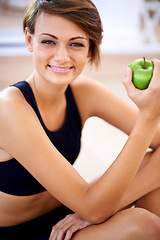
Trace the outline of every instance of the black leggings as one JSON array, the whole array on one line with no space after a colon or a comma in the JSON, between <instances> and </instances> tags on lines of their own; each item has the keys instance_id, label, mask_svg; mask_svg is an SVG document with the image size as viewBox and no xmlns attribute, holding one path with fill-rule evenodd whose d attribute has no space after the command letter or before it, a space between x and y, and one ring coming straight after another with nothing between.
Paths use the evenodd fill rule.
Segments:
<instances>
[{"instance_id":1,"label":"black leggings","mask_svg":"<svg viewBox=\"0 0 160 240\"><path fill-rule=\"evenodd\" d=\"M62 206L58 208L49 213L42 216L33 220L17 225L9 227L0 227L0 239L3 240L48 240L53 226L67 215L73 213L71 210L64 206Z\"/></svg>"}]
</instances>

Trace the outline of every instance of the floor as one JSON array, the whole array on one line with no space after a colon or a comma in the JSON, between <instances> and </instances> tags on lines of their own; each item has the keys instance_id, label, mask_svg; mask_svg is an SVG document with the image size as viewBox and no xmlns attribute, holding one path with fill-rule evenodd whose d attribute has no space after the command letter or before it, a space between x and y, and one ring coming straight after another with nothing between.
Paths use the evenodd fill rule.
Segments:
<instances>
[{"instance_id":1,"label":"floor","mask_svg":"<svg viewBox=\"0 0 160 240\"><path fill-rule=\"evenodd\" d=\"M82 134L82 150L75 164L75 167L80 174L88 181L92 181L96 177L100 175L107 169L117 156L124 144L127 138L128 137L102 120L97 118L92 118L87 121ZM84 71L85 74L96 79L96 80L101 82L130 104L132 104L128 98L122 83L126 67L128 66L130 62L137 58L141 58L144 56L149 59L159 58L160 54L160 49L156 51L148 45L148 50L140 49L137 51L131 51L123 53L119 51L118 53L109 51L105 52L102 51L102 61L98 71L93 67L87 66ZM5 46L3 46L3 55L2 52L2 48L0 48L0 91L14 82L26 79L33 69L32 55L22 54L18 53L11 54L11 48L6 48L10 51L6 54ZM0 29L16 29L20 27L20 23L23 17L23 11L11 11L10 9L6 11L1 11L0 16ZM0 45L3 37L0 33Z\"/></svg>"}]
</instances>

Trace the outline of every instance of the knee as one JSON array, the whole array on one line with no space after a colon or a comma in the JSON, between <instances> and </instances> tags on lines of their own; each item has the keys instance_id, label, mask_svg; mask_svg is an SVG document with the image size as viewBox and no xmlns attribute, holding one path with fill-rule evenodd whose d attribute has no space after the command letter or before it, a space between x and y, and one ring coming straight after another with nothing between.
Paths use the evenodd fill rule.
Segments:
<instances>
[{"instance_id":1,"label":"knee","mask_svg":"<svg viewBox=\"0 0 160 240\"><path fill-rule=\"evenodd\" d=\"M134 236L135 239L143 239L148 240L152 239L153 240L159 240L160 238L160 218L154 214L144 209L140 208L133 208L135 209L130 209L130 219L128 229L128 233L130 236Z\"/></svg>"}]
</instances>

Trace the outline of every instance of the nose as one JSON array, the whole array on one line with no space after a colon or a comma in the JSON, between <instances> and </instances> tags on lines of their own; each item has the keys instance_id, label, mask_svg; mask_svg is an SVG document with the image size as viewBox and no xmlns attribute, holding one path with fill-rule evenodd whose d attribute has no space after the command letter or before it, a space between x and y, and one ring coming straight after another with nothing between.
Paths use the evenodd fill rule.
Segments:
<instances>
[{"instance_id":1,"label":"nose","mask_svg":"<svg viewBox=\"0 0 160 240\"><path fill-rule=\"evenodd\" d=\"M58 45L60 46L57 46L54 56L54 59L57 63L62 64L66 63L70 61L70 59L67 47L62 44Z\"/></svg>"}]
</instances>

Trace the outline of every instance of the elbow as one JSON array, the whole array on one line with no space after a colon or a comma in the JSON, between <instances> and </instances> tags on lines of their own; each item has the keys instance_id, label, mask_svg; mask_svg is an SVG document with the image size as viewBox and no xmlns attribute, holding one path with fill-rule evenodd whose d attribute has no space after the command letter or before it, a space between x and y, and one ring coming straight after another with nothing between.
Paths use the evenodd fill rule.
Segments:
<instances>
[{"instance_id":1,"label":"elbow","mask_svg":"<svg viewBox=\"0 0 160 240\"><path fill-rule=\"evenodd\" d=\"M112 215L104 214L104 212L102 213L93 213L95 214L92 213L87 215L85 218L87 221L95 225L98 224L100 224L108 220L111 216Z\"/></svg>"},{"instance_id":2,"label":"elbow","mask_svg":"<svg viewBox=\"0 0 160 240\"><path fill-rule=\"evenodd\" d=\"M106 221L108 219L98 218L96 217L98 216L94 216L90 217L88 218L90 219L86 220L94 225L100 224Z\"/></svg>"}]
</instances>

